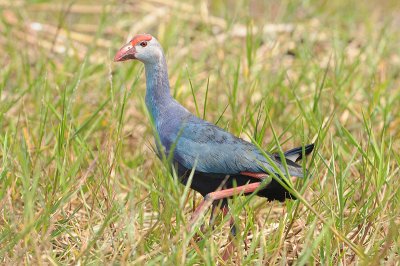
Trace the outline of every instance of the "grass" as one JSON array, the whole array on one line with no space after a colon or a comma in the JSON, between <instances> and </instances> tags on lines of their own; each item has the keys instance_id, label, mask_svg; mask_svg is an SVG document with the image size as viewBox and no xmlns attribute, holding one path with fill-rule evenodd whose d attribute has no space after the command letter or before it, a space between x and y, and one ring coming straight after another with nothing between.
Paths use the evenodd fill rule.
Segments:
<instances>
[{"instance_id":1,"label":"grass","mask_svg":"<svg viewBox=\"0 0 400 266\"><path fill-rule=\"evenodd\" d=\"M67 3L44 1L7 1L0 1L0 214L0 261L4 264L205 264L265 264L326 265L371 264L398 265L400 248L399 228L400 202L399 182L400 96L399 4L395 1L273 1L262 3L258 1L166 1L152 0L129 2L72 1ZM207 226L196 244L185 231L186 222L202 198L179 184L177 178L155 154L151 127L144 104L145 84L143 66L138 63L113 64L113 55L128 37L139 32L149 32L158 37L166 51L173 96L194 113L270 151L284 150L311 142L316 142L316 150L304 165L313 177L295 184L301 200L269 203L258 197L236 197L231 200L232 213L241 233L234 241L241 247L229 261L223 262L219 257L228 240L229 230L221 217L217 217L217 225L213 230Z\"/></svg>"}]
</instances>

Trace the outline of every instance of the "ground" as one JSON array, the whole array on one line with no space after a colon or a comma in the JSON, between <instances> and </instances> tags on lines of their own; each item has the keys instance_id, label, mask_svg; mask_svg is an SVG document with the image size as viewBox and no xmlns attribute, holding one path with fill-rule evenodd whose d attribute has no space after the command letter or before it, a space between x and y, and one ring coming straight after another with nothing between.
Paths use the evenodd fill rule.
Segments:
<instances>
[{"instance_id":1,"label":"ground","mask_svg":"<svg viewBox=\"0 0 400 266\"><path fill-rule=\"evenodd\" d=\"M399 168L400 158L400 4L397 0L369 1L201 1L153 0L131 1L24 1L0 0L0 261L4 264L164 264L168 265L259 264L333 265L366 264L399 265L400 196ZM315 152L302 164L309 169L308 178L296 182L295 186L300 195L299 200L280 203L254 197L236 197L229 202L240 233L234 241L239 247L229 260L223 262L219 256L227 243L229 230L220 215L213 230L206 222L200 237L193 239L184 229L190 214L202 198L178 183L177 179L155 155L152 131L144 103L145 81L142 64L136 62L112 63L113 54L134 34L145 32L155 35L164 47L168 63L173 96L191 111L270 152L316 142Z\"/></svg>"}]
</instances>

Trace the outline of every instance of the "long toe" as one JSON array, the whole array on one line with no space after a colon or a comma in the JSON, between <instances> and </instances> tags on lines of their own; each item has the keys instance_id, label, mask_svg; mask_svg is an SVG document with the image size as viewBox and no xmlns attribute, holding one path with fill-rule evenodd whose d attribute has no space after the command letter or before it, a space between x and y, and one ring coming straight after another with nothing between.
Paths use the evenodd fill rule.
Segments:
<instances>
[{"instance_id":1,"label":"long toe","mask_svg":"<svg viewBox=\"0 0 400 266\"><path fill-rule=\"evenodd\" d=\"M233 256L235 249L236 245L235 245L233 240L230 240L230 241L225 248L222 253L221 257L223 261L227 261L228 260Z\"/></svg>"}]
</instances>

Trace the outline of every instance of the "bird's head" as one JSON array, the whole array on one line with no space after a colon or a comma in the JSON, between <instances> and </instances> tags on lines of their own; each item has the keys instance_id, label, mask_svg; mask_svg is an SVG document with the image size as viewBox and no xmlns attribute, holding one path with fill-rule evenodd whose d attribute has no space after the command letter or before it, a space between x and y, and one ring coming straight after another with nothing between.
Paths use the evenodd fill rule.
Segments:
<instances>
[{"instance_id":1,"label":"bird's head","mask_svg":"<svg viewBox=\"0 0 400 266\"><path fill-rule=\"evenodd\" d=\"M138 34L133 38L118 51L115 56L114 59L115 62L124 61L134 59L136 59L144 63L156 63L161 58L163 54L162 49L156 38L149 34Z\"/></svg>"}]
</instances>

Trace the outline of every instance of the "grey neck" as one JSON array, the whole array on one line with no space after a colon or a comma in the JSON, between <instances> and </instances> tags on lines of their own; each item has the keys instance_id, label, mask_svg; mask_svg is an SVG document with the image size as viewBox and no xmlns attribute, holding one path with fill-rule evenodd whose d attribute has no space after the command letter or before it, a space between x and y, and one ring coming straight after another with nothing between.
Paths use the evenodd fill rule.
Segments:
<instances>
[{"instance_id":1,"label":"grey neck","mask_svg":"<svg viewBox=\"0 0 400 266\"><path fill-rule=\"evenodd\" d=\"M145 99L146 105L151 114L153 119L157 120L159 116L163 111L168 104L169 101L172 101L172 98L170 94L170 86L168 76L167 65L164 57L161 57L157 63L145 63L146 83L146 97Z\"/></svg>"}]
</instances>

